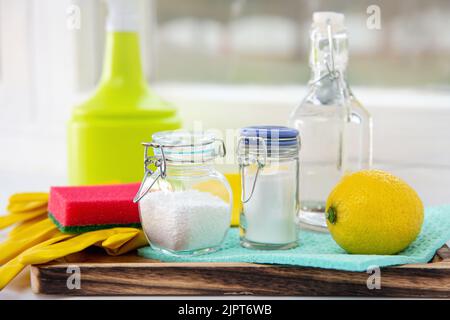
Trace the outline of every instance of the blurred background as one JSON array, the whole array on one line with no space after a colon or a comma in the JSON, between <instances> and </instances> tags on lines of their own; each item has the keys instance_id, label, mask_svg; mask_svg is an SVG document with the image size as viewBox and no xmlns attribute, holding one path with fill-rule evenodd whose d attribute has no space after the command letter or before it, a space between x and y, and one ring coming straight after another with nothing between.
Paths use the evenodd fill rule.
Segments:
<instances>
[{"instance_id":1,"label":"blurred background","mask_svg":"<svg viewBox=\"0 0 450 320\"><path fill-rule=\"evenodd\" d=\"M310 73L308 63L309 45L308 32L313 11L337 11L345 14L350 43L349 81L355 94L374 116L374 146L375 166L401 175L418 190L426 204L450 203L450 34L450 2L446 0L349 1L339 0L142 0L140 15L141 48L145 72L148 80L156 91L179 108L185 127L190 128L201 123L204 128L230 129L253 124L271 123L286 124L290 111L303 99ZM65 126L73 106L91 93L100 78L104 48L106 5L100 0L0 0L0 204L12 192L30 190L46 190L49 185L64 184L66 180L66 139ZM368 29L367 23L372 5L380 7L381 23L379 29ZM73 23L73 17L79 18L78 23ZM232 165L223 170L235 170Z\"/></svg>"}]
</instances>

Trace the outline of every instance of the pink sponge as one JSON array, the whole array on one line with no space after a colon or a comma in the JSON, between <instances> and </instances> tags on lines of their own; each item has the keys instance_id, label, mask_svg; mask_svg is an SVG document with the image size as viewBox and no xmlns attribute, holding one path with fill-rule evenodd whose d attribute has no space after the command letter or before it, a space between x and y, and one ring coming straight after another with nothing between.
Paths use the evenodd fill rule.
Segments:
<instances>
[{"instance_id":1,"label":"pink sponge","mask_svg":"<svg viewBox=\"0 0 450 320\"><path fill-rule=\"evenodd\" d=\"M134 183L130 184L124 184L93 186L52 187L50 191L49 208L49 216L57 225L61 231L75 233L120 226L125 226L140 227L140 222L138 208L137 204L133 203L133 198L139 188L139 183Z\"/></svg>"}]
</instances>

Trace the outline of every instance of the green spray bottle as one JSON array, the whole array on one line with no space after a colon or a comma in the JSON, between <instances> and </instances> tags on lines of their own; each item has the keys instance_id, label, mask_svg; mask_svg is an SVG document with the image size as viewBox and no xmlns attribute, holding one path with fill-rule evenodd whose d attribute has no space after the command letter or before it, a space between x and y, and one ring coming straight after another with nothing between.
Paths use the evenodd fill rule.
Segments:
<instances>
[{"instance_id":1,"label":"green spray bottle","mask_svg":"<svg viewBox=\"0 0 450 320\"><path fill-rule=\"evenodd\" d=\"M140 59L139 39L137 29L138 0L108 0L108 11L107 34L104 63L100 84L93 95L86 101L75 108L68 124L68 176L70 185L80 185L133 182L141 180L143 169L143 150L141 146L141 142L150 140L153 133L158 131L178 129L181 125L176 109L153 93L148 87L143 74Z\"/></svg>"}]
</instances>

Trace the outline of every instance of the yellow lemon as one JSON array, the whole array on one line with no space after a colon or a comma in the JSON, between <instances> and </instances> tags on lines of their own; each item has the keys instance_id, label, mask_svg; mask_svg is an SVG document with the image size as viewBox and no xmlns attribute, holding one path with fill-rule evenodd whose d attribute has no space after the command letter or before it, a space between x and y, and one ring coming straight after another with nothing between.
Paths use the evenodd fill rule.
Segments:
<instances>
[{"instance_id":1,"label":"yellow lemon","mask_svg":"<svg viewBox=\"0 0 450 320\"><path fill-rule=\"evenodd\" d=\"M409 185L399 178L381 170L364 170L346 176L337 184L328 197L326 207L326 213L328 229L336 242L349 253L356 254L395 254L406 248L419 235L424 217L424 208L421 200L417 194Z\"/></svg>"},{"instance_id":2,"label":"yellow lemon","mask_svg":"<svg viewBox=\"0 0 450 320\"><path fill-rule=\"evenodd\" d=\"M242 210L241 195L241 184L240 175L237 173L231 173L227 174L224 174L230 185L232 193L232 211L231 226L239 226L239 220L240 214ZM200 191L208 192L217 196L224 200L225 202L229 202L230 196L227 190L222 183L216 180L212 180L210 181L202 182L195 185L194 188Z\"/></svg>"}]
</instances>

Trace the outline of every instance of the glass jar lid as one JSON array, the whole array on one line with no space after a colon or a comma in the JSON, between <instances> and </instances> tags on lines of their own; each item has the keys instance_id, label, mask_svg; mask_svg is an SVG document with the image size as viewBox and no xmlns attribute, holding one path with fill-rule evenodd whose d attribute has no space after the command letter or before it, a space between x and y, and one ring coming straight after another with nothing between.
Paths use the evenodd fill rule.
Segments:
<instances>
[{"instance_id":1,"label":"glass jar lid","mask_svg":"<svg viewBox=\"0 0 450 320\"><path fill-rule=\"evenodd\" d=\"M245 148L249 154L258 154L265 153L267 156L275 158L297 157L300 147L300 140L299 131L292 128L281 126L250 126L240 129L240 139L239 148Z\"/></svg>"},{"instance_id":2,"label":"glass jar lid","mask_svg":"<svg viewBox=\"0 0 450 320\"><path fill-rule=\"evenodd\" d=\"M216 137L212 132L195 132L179 130L167 131L158 132L152 135L152 142L145 142L141 144L144 146L144 176L138 191L133 200L136 203L141 200L159 179L165 179L167 176L167 163L202 163L213 160L218 156L226 156L226 151L224 142ZM153 155L149 154L149 149L153 149Z\"/></svg>"},{"instance_id":3,"label":"glass jar lid","mask_svg":"<svg viewBox=\"0 0 450 320\"><path fill-rule=\"evenodd\" d=\"M152 141L151 146L153 147L155 157L160 158L164 157L167 162L186 162L193 163L204 162L212 160L219 156L225 156L225 147L222 141L216 138L215 134L209 131L196 131L176 130L174 131L166 131L158 132L152 135ZM219 145L215 142L221 142Z\"/></svg>"}]
</instances>

